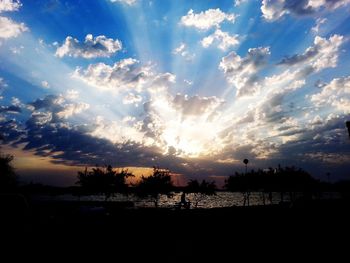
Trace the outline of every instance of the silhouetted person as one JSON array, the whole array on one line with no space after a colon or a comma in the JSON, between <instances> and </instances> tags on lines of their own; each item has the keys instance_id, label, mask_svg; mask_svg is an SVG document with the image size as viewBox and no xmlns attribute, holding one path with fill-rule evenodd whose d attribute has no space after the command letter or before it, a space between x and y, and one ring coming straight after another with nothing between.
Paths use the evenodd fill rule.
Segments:
<instances>
[{"instance_id":1,"label":"silhouetted person","mask_svg":"<svg viewBox=\"0 0 350 263\"><path fill-rule=\"evenodd\" d=\"M185 204L186 203L186 199L185 192L183 192L181 196L181 204Z\"/></svg>"},{"instance_id":2,"label":"silhouetted person","mask_svg":"<svg viewBox=\"0 0 350 263\"><path fill-rule=\"evenodd\" d=\"M186 200L186 196L185 192L182 192L181 197L180 205L183 206L185 207L183 208L189 208L189 204L191 204Z\"/></svg>"},{"instance_id":3,"label":"silhouetted person","mask_svg":"<svg viewBox=\"0 0 350 263\"><path fill-rule=\"evenodd\" d=\"M272 204L272 198L273 200L272 192L269 192L268 197L270 204Z\"/></svg>"},{"instance_id":4,"label":"silhouetted person","mask_svg":"<svg viewBox=\"0 0 350 263\"><path fill-rule=\"evenodd\" d=\"M348 130L349 136L350 139L350 121L347 121L346 124Z\"/></svg>"}]
</instances>

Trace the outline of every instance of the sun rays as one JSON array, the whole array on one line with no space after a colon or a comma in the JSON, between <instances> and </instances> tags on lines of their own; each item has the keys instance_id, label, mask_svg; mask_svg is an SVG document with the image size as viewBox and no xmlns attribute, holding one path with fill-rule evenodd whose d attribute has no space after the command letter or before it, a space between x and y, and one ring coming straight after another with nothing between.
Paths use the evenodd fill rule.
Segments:
<instances>
[{"instance_id":1,"label":"sun rays","mask_svg":"<svg viewBox=\"0 0 350 263\"><path fill-rule=\"evenodd\" d=\"M70 0L63 6L59 1L50 9L44 4L24 2L13 21L23 24L29 29L7 38L0 38L0 113L1 131L9 137L12 144L19 142L38 154L50 156L57 162L72 164L94 163L98 158L106 162L119 160L123 165L146 166L148 161L171 166L183 173L203 163L208 174L212 173L211 164L226 170L225 160L233 164L244 157L256 162L288 160L303 161L304 156L313 156L312 151L335 155L339 148L335 143L344 142L339 130L348 112L349 93L347 89L349 50L348 4L340 0L342 9L328 3L315 7L307 14L297 13L305 7L299 4L298 9L282 4L278 6L264 1L244 1L237 5L230 1L168 1L154 0L118 1L103 0L80 5ZM6 12L0 10L2 17L10 17ZM326 91L330 93L327 100L323 98ZM346 149L341 148L341 153L347 153Z\"/></svg>"}]
</instances>

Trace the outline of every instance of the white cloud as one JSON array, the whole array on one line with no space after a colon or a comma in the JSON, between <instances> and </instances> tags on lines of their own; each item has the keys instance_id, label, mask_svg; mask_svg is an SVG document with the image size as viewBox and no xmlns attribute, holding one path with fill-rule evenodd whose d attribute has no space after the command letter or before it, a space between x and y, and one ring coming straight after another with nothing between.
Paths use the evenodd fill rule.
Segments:
<instances>
[{"instance_id":1,"label":"white cloud","mask_svg":"<svg viewBox=\"0 0 350 263\"><path fill-rule=\"evenodd\" d=\"M154 94L158 94L161 92L167 92L168 88L173 84L176 82L176 76L170 73L163 73L155 74L154 72L152 77L151 77L147 86L149 92Z\"/></svg>"},{"instance_id":2,"label":"white cloud","mask_svg":"<svg viewBox=\"0 0 350 263\"><path fill-rule=\"evenodd\" d=\"M13 38L18 36L23 32L27 31L28 29L25 25L24 23L19 23L15 22L9 18L0 16L0 39L2 38L4 39Z\"/></svg>"},{"instance_id":3,"label":"white cloud","mask_svg":"<svg viewBox=\"0 0 350 263\"><path fill-rule=\"evenodd\" d=\"M235 0L234 3L235 6L238 6L248 1L246 0Z\"/></svg>"},{"instance_id":4,"label":"white cloud","mask_svg":"<svg viewBox=\"0 0 350 263\"><path fill-rule=\"evenodd\" d=\"M8 86L8 85L2 77L0 77L0 88L3 88Z\"/></svg>"},{"instance_id":5,"label":"white cloud","mask_svg":"<svg viewBox=\"0 0 350 263\"><path fill-rule=\"evenodd\" d=\"M271 21L276 20L280 18L288 11L284 9L284 7L285 1L283 0L269 1L271 0L263 0L262 3L261 10L263 14L263 16L266 20Z\"/></svg>"},{"instance_id":6,"label":"white cloud","mask_svg":"<svg viewBox=\"0 0 350 263\"><path fill-rule=\"evenodd\" d=\"M322 118L318 115L316 115L313 119L309 120L309 124L313 126L315 126L322 125L323 123L323 122Z\"/></svg>"},{"instance_id":7,"label":"white cloud","mask_svg":"<svg viewBox=\"0 0 350 263\"><path fill-rule=\"evenodd\" d=\"M10 12L17 11L22 5L19 0L1 0L0 3L0 13L5 12Z\"/></svg>"},{"instance_id":8,"label":"white cloud","mask_svg":"<svg viewBox=\"0 0 350 263\"><path fill-rule=\"evenodd\" d=\"M88 109L89 109L90 105L86 103L79 103L75 104L69 104L65 105L63 110L56 113L59 118L63 118L66 119L72 116L80 113Z\"/></svg>"},{"instance_id":9,"label":"white cloud","mask_svg":"<svg viewBox=\"0 0 350 263\"><path fill-rule=\"evenodd\" d=\"M95 38L91 34L87 34L85 38L85 42L81 43L76 39L70 36L67 37L63 45L57 48L56 52L56 56L60 57L69 56L77 57L81 57L89 59L89 58L104 57L109 57L122 49L122 43L118 39L114 40L112 38L108 38L102 35Z\"/></svg>"},{"instance_id":10,"label":"white cloud","mask_svg":"<svg viewBox=\"0 0 350 263\"><path fill-rule=\"evenodd\" d=\"M150 92L156 93L165 90L175 82L175 75L168 73L157 73L152 70L152 65L149 64L144 66L140 65L139 61L131 58L127 58L117 62L112 66L102 63L92 64L86 69L77 68L73 74L73 77L77 78L94 87L100 90L112 91L113 92L118 93L122 91L135 91L140 92L145 89Z\"/></svg>"},{"instance_id":11,"label":"white cloud","mask_svg":"<svg viewBox=\"0 0 350 263\"><path fill-rule=\"evenodd\" d=\"M216 9L209 9L203 12L203 11L197 14L192 10L192 9L188 11L187 15L182 17L180 23L181 24L188 27L194 27L201 30L207 30L213 27L219 27L221 23L225 21L226 20L232 23L235 21L236 16L233 14L228 14L223 12L218 8Z\"/></svg>"},{"instance_id":12,"label":"white cloud","mask_svg":"<svg viewBox=\"0 0 350 263\"><path fill-rule=\"evenodd\" d=\"M270 51L268 47L261 47L257 48L250 48L246 57L241 57L234 52L229 53L227 56L223 57L220 63L219 67L224 73L229 83L233 84L237 88L236 95L239 96L250 95L256 92L260 87L257 74L260 69L265 65L267 59L270 54Z\"/></svg>"},{"instance_id":13,"label":"white cloud","mask_svg":"<svg viewBox=\"0 0 350 263\"><path fill-rule=\"evenodd\" d=\"M184 51L185 51L186 48L186 44L184 43L180 43L179 47L175 48L173 52L175 54L180 54Z\"/></svg>"},{"instance_id":14,"label":"white cloud","mask_svg":"<svg viewBox=\"0 0 350 263\"><path fill-rule=\"evenodd\" d=\"M121 90L133 89L137 90L141 90L145 82L151 77L152 73L149 67L144 67L139 65L139 61L131 58L123 59L111 66L103 63L92 64L88 66L88 68L84 70L77 68L73 76L82 80L88 84L102 90L108 90L117 92Z\"/></svg>"},{"instance_id":15,"label":"white cloud","mask_svg":"<svg viewBox=\"0 0 350 263\"><path fill-rule=\"evenodd\" d=\"M125 121L107 120L101 116L97 116L94 125L94 130L89 134L98 138L103 138L108 140L114 143L125 143L130 141L140 143L145 143L144 138L144 134L136 127L132 126L133 121L129 120L130 123L126 123Z\"/></svg>"},{"instance_id":16,"label":"white cloud","mask_svg":"<svg viewBox=\"0 0 350 263\"><path fill-rule=\"evenodd\" d=\"M1 16L0 17L0 39L6 39L13 38L18 36L23 32L27 31L28 29L25 25L24 23L18 23L9 18ZM23 5L19 2L21 1L7 0L1 0L0 3L0 13L5 12L9 12L18 11L18 9Z\"/></svg>"},{"instance_id":17,"label":"white cloud","mask_svg":"<svg viewBox=\"0 0 350 263\"><path fill-rule=\"evenodd\" d=\"M325 8L332 10L348 5L350 2L350 0L309 0L308 2L308 6L314 9Z\"/></svg>"},{"instance_id":18,"label":"white cloud","mask_svg":"<svg viewBox=\"0 0 350 263\"><path fill-rule=\"evenodd\" d=\"M179 55L185 58L186 61L193 61L193 60L195 56L195 54L191 54L188 50L186 50L187 47L185 43L180 43L180 45L176 48L174 49L172 53L176 55Z\"/></svg>"},{"instance_id":19,"label":"white cloud","mask_svg":"<svg viewBox=\"0 0 350 263\"><path fill-rule=\"evenodd\" d=\"M184 115L186 116L190 116L201 115L209 112L211 113L216 109L222 104L222 101L215 97L201 97L197 95L193 96L192 96L177 94L174 98L172 102L175 108L176 109Z\"/></svg>"},{"instance_id":20,"label":"white cloud","mask_svg":"<svg viewBox=\"0 0 350 263\"><path fill-rule=\"evenodd\" d=\"M341 111L345 114L350 114L350 77L345 77L343 78L338 78L334 79L328 84L323 87L321 92L313 95L310 98L311 102L317 107L321 107L330 106L335 108L339 111Z\"/></svg>"},{"instance_id":21,"label":"white cloud","mask_svg":"<svg viewBox=\"0 0 350 263\"><path fill-rule=\"evenodd\" d=\"M61 122L61 119L68 119L74 115L79 114L86 110L90 108L89 104L83 102L73 103L71 101L67 101L68 97L64 97L61 93L61 95L48 95L42 99L38 99L33 102L28 104L27 107L30 110L35 114L45 112L44 119L53 122ZM42 114L37 115L41 116Z\"/></svg>"},{"instance_id":22,"label":"white cloud","mask_svg":"<svg viewBox=\"0 0 350 263\"><path fill-rule=\"evenodd\" d=\"M79 92L76 90L70 89L72 90L67 90L65 96L67 99L74 100L78 98L79 96Z\"/></svg>"},{"instance_id":23,"label":"white cloud","mask_svg":"<svg viewBox=\"0 0 350 263\"><path fill-rule=\"evenodd\" d=\"M335 35L327 39L316 37L313 46L309 47L301 54L285 58L280 64L288 65L287 69L277 74L268 76L258 82L262 92L251 98L257 100L252 104L248 106L249 111L236 121L236 125L249 125L242 133L246 134L253 130L256 137L271 137L278 142L276 146L295 140L301 136L305 129L312 129L320 119L315 119L315 114L311 112L307 115L303 116L304 120L300 122L293 121L294 110L300 111L305 109L295 105L298 101L293 102L293 92L298 89L305 86L306 81L306 77L327 68L336 66L339 53L340 46L343 41L343 37ZM312 97L312 101L317 108L323 106L327 107L331 106L339 111L348 112L349 98L350 96L344 91L347 86L347 81L338 81L336 86L334 82L328 86L322 84L323 92ZM234 65L239 66L241 58L236 60L230 60ZM232 70L230 74L236 73L235 68L229 67L228 70ZM237 81L238 77L234 75L233 81ZM336 89L340 93L335 93Z\"/></svg>"},{"instance_id":24,"label":"white cloud","mask_svg":"<svg viewBox=\"0 0 350 263\"><path fill-rule=\"evenodd\" d=\"M21 54L21 53L24 48L24 46L20 45L22 46L16 47L10 47L10 50L12 53L18 55L16 54Z\"/></svg>"},{"instance_id":25,"label":"white cloud","mask_svg":"<svg viewBox=\"0 0 350 263\"><path fill-rule=\"evenodd\" d=\"M113 3L121 3L126 4L131 6L132 5L136 4L137 2L137 0L109 0Z\"/></svg>"},{"instance_id":26,"label":"white cloud","mask_svg":"<svg viewBox=\"0 0 350 263\"><path fill-rule=\"evenodd\" d=\"M216 31L212 34L202 39L201 43L204 48L208 48L210 46L214 44L216 44L218 48L222 50L226 50L231 47L239 44L238 36L237 34L232 36L229 33L221 31L220 29L216 29Z\"/></svg>"},{"instance_id":27,"label":"white cloud","mask_svg":"<svg viewBox=\"0 0 350 263\"><path fill-rule=\"evenodd\" d=\"M193 85L193 81L192 81L185 79L184 78L184 83L185 83L190 86Z\"/></svg>"},{"instance_id":28,"label":"white cloud","mask_svg":"<svg viewBox=\"0 0 350 263\"><path fill-rule=\"evenodd\" d=\"M34 111L31 116L34 123L39 126L44 125L50 122L51 122L53 117L51 112L44 112Z\"/></svg>"},{"instance_id":29,"label":"white cloud","mask_svg":"<svg viewBox=\"0 0 350 263\"><path fill-rule=\"evenodd\" d=\"M311 31L317 34L321 31L320 30L321 25L325 24L327 21L327 19L325 18L318 18L316 21L316 22L315 26L311 28Z\"/></svg>"},{"instance_id":30,"label":"white cloud","mask_svg":"<svg viewBox=\"0 0 350 263\"><path fill-rule=\"evenodd\" d=\"M23 105L19 98L15 97L12 97L11 102L11 104L15 106L22 107Z\"/></svg>"},{"instance_id":31,"label":"white cloud","mask_svg":"<svg viewBox=\"0 0 350 263\"><path fill-rule=\"evenodd\" d=\"M323 69L328 68L332 68L336 67L338 60L340 47L344 42L344 37L339 35L333 35L328 39L316 36L314 40L314 45L307 48L303 54L299 54L284 58L279 64L282 65L294 66L296 65L299 67L303 65L311 67L308 70L312 72L314 71L317 72Z\"/></svg>"},{"instance_id":32,"label":"white cloud","mask_svg":"<svg viewBox=\"0 0 350 263\"><path fill-rule=\"evenodd\" d=\"M45 80L41 82L41 86L44 88L49 89L50 87L49 83Z\"/></svg>"},{"instance_id":33,"label":"white cloud","mask_svg":"<svg viewBox=\"0 0 350 263\"><path fill-rule=\"evenodd\" d=\"M139 95L132 93L130 93L126 95L123 99L123 104L137 104L141 102L142 101L142 97Z\"/></svg>"},{"instance_id":34,"label":"white cloud","mask_svg":"<svg viewBox=\"0 0 350 263\"><path fill-rule=\"evenodd\" d=\"M262 3L261 10L264 18L268 21L274 21L279 19L285 15L289 14L298 15L296 16L310 15L315 13L323 9L330 10L334 10L341 7L348 5L350 2L350 0L302 0L298 1L292 0L263 0Z\"/></svg>"},{"instance_id":35,"label":"white cloud","mask_svg":"<svg viewBox=\"0 0 350 263\"><path fill-rule=\"evenodd\" d=\"M223 103L219 98L213 97L191 96L179 94L173 96L170 94L158 94L154 96L150 100L144 104L144 108L146 115L142 122L141 129L145 136L157 146L161 148L166 153L170 147L174 147L177 151L177 156L197 156L200 154L213 154L221 145L220 141L216 140L222 128L218 121L221 114L220 108ZM215 140L215 144L211 143Z\"/></svg>"}]
</instances>

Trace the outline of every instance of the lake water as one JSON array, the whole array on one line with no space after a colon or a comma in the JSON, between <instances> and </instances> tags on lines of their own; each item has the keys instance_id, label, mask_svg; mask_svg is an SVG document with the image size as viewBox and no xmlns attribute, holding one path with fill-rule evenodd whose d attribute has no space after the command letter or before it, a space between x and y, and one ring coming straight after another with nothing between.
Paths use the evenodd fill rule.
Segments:
<instances>
[{"instance_id":1,"label":"lake water","mask_svg":"<svg viewBox=\"0 0 350 263\"><path fill-rule=\"evenodd\" d=\"M216 195L208 196L200 196L197 194L186 194L186 199L191 202L191 208L194 208L197 201L198 201L198 208L213 208L237 206L243 206L244 197L242 193L238 192L217 192ZM129 195L115 194L108 199L109 202L126 201L130 201L134 202L135 207L154 207L153 199L148 198L142 199L132 194ZM102 195L97 195L81 196L81 197L70 195L61 195L59 196L41 196L36 198L43 200L54 200L77 201L105 201L105 197ZM280 203L281 199L280 193L272 193L272 203L268 199L268 195L260 192L252 192L250 196L250 205L263 205L265 200L265 204L276 204ZM159 207L170 208L174 207L180 201L181 193L174 193L171 197L165 195L161 195L159 201ZM317 198L328 199L338 198L337 193L323 193L323 195ZM289 194L284 194L284 201L290 201ZM295 195L300 197L300 194Z\"/></svg>"}]
</instances>

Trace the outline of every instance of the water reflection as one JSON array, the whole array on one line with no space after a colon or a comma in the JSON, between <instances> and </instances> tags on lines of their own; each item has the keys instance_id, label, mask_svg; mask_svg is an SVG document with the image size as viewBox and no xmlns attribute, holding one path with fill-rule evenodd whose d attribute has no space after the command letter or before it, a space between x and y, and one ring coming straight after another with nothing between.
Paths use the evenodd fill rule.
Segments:
<instances>
[{"instance_id":1,"label":"water reflection","mask_svg":"<svg viewBox=\"0 0 350 263\"><path fill-rule=\"evenodd\" d=\"M243 195L239 192L217 192L217 195L204 196L198 203L198 208L215 208L237 206L243 206ZM97 195L81 196L81 197L70 195L61 195L59 196L36 196L35 199L43 201L101 201L105 201L105 195ZM128 201L134 202L135 207L154 207L153 199L146 198L142 199L132 194L127 195L115 194L108 199L109 202ZM264 196L262 192L252 192L250 196L250 205L264 205L264 198L266 205L273 204L279 204L281 200L280 193L272 193L272 200L267 200L267 195ZM172 198L165 195L161 195L159 201L159 207L168 208L173 208L180 200L181 196L181 192L179 193L173 193ZM322 199L339 198L338 193L323 193ZM192 203L191 208L194 208L195 198L195 194L190 193L186 195L186 199ZM285 194L284 201L290 201L289 196Z\"/></svg>"}]
</instances>

